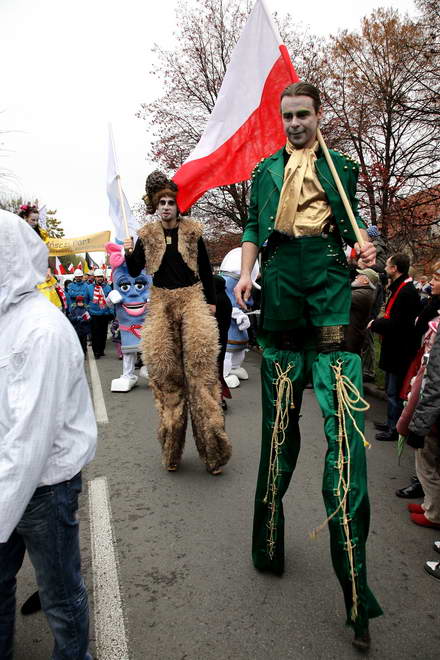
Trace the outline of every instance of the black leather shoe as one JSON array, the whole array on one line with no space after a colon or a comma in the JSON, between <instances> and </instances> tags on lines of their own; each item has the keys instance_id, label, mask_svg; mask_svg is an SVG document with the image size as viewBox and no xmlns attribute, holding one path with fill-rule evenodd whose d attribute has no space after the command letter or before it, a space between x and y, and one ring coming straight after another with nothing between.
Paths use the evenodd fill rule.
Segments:
<instances>
[{"instance_id":1,"label":"black leather shoe","mask_svg":"<svg viewBox=\"0 0 440 660\"><path fill-rule=\"evenodd\" d=\"M21 608L21 613L25 616L30 615L37 612L41 610L41 603L38 590L28 598L25 602Z\"/></svg>"},{"instance_id":2,"label":"black leather shoe","mask_svg":"<svg viewBox=\"0 0 440 660\"><path fill-rule=\"evenodd\" d=\"M420 482L413 482L408 486L403 488L396 491L396 496L403 498L409 499L422 498L424 497L424 492Z\"/></svg>"},{"instance_id":3,"label":"black leather shoe","mask_svg":"<svg viewBox=\"0 0 440 660\"><path fill-rule=\"evenodd\" d=\"M396 430L392 431L388 431L377 433L375 437L377 441L394 441L398 440L398 434Z\"/></svg>"},{"instance_id":4,"label":"black leather shoe","mask_svg":"<svg viewBox=\"0 0 440 660\"><path fill-rule=\"evenodd\" d=\"M378 421L374 421L373 423L375 428L379 431L385 432L389 431L389 427L388 424L379 422Z\"/></svg>"}]
</instances>

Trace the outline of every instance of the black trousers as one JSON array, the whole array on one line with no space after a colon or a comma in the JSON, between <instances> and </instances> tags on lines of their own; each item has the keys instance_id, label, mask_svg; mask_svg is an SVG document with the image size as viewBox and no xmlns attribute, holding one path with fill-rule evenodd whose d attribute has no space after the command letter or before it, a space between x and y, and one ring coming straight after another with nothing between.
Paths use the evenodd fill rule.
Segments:
<instances>
[{"instance_id":1,"label":"black trousers","mask_svg":"<svg viewBox=\"0 0 440 660\"><path fill-rule=\"evenodd\" d=\"M91 332L92 350L96 357L104 354L107 338L108 326L110 319L110 315L91 315Z\"/></svg>"},{"instance_id":2,"label":"black trousers","mask_svg":"<svg viewBox=\"0 0 440 660\"><path fill-rule=\"evenodd\" d=\"M77 332L79 340L84 353L86 356L87 350L87 335L79 335Z\"/></svg>"}]
</instances>

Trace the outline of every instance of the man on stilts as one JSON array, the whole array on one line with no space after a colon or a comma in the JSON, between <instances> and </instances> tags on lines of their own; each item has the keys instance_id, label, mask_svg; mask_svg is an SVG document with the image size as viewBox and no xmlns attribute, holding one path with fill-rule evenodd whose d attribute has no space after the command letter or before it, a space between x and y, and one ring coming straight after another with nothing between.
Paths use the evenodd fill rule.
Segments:
<instances>
[{"instance_id":1,"label":"man on stilts","mask_svg":"<svg viewBox=\"0 0 440 660\"><path fill-rule=\"evenodd\" d=\"M369 619L382 614L381 609L367 585L365 549L369 525L369 503L367 487L363 412L368 406L362 398L362 371L360 357L344 350L344 328L349 322L351 298L349 272L342 245L343 240L357 249L362 267L374 264L375 248L368 240L365 226L357 213L356 187L359 166L345 155L331 150L331 157L351 206L365 243L359 245L317 137L322 110L318 88L306 83L295 83L286 88L281 96L281 115L287 139L286 146L261 162L254 171L248 222L242 238L243 248L241 277L235 289L237 301L244 307L252 286L250 274L258 254L262 252L262 296L260 340L264 348L262 366L262 401L263 415L262 448L255 503L252 557L257 569L281 574L284 569L284 521L282 500L294 471L300 447L299 416L303 390L312 370L315 392L324 417L324 428L328 444L323 483L323 494L328 517L333 565L343 591L347 613L347 623L355 629L353 644L361 651L370 648Z\"/></svg>"}]
</instances>

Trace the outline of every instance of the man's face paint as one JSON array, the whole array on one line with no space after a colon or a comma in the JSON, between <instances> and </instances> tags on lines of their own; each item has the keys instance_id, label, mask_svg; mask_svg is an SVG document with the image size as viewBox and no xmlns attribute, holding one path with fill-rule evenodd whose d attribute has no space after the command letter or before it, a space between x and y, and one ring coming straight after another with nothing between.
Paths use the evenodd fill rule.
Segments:
<instances>
[{"instance_id":1,"label":"man's face paint","mask_svg":"<svg viewBox=\"0 0 440 660\"><path fill-rule=\"evenodd\" d=\"M177 216L177 207L175 199L171 197L165 196L159 200L158 208L158 212L161 220L166 222L170 222L176 220Z\"/></svg>"},{"instance_id":2,"label":"man's face paint","mask_svg":"<svg viewBox=\"0 0 440 660\"><path fill-rule=\"evenodd\" d=\"M281 112L284 131L290 143L297 149L308 148L312 147L317 138L316 135L322 113L321 109L316 113L313 104L313 99L308 96L294 96L292 97L283 97L281 104Z\"/></svg>"}]
</instances>

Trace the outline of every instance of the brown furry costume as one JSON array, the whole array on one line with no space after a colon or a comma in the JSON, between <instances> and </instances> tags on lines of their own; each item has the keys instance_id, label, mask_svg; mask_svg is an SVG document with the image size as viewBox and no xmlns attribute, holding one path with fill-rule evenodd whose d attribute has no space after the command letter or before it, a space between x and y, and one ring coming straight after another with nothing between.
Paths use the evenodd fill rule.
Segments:
<instances>
[{"instance_id":1,"label":"brown furry costume","mask_svg":"<svg viewBox=\"0 0 440 660\"><path fill-rule=\"evenodd\" d=\"M220 404L220 388L218 379L217 358L219 348L218 327L215 319L210 313L204 297L201 282L191 286L175 289L166 289L152 286L149 313L142 331L142 348L144 361L147 366L160 418L159 436L165 468L179 464L184 446L188 407L190 411L194 436L199 455L209 471L215 470L227 463L231 454L231 447L224 429L224 421ZM160 222L145 224L138 233L144 247L148 273L154 274L160 266L166 247L162 226ZM197 274L197 243L202 234L202 226L191 218L181 218L179 222L178 250L186 264Z\"/></svg>"}]
</instances>

